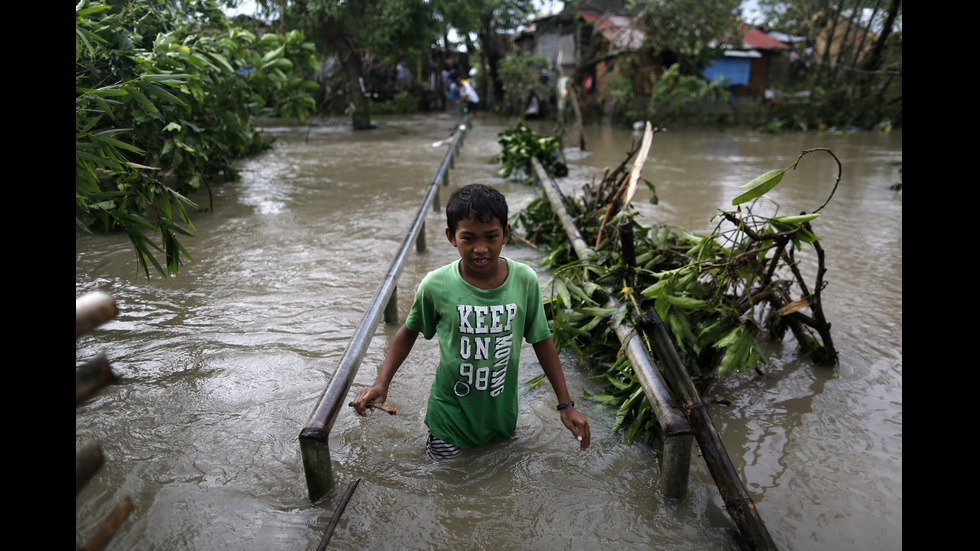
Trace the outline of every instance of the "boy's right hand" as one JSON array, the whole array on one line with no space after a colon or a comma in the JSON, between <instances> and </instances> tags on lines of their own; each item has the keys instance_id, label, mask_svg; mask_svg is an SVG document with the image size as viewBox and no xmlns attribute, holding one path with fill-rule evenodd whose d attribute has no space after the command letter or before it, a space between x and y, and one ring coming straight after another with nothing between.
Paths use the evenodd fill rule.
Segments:
<instances>
[{"instance_id":1,"label":"boy's right hand","mask_svg":"<svg viewBox=\"0 0 980 551\"><path fill-rule=\"evenodd\" d=\"M359 415L366 416L369 403L384 403L387 396L387 389L375 386L371 386L360 390L355 397L351 404Z\"/></svg>"}]
</instances>

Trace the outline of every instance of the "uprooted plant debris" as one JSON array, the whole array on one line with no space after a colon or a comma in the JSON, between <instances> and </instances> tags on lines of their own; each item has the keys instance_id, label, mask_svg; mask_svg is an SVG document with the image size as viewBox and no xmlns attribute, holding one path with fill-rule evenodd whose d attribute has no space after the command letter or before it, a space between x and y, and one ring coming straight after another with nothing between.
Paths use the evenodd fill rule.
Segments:
<instances>
[{"instance_id":1,"label":"uprooted plant debris","mask_svg":"<svg viewBox=\"0 0 980 551\"><path fill-rule=\"evenodd\" d=\"M590 249L584 258L579 258L549 201L544 196L533 201L513 218L517 236L547 252L542 264L552 271L546 305L557 347L570 350L607 384L609 392L590 399L619 408L615 430L623 430L625 441L653 434L656 419L614 329L625 323L634 328L645 323L647 313L654 308L667 329L688 373L702 392L712 382L731 373L761 372L765 361L760 352L760 338L782 341L788 332L794 336L799 357L808 356L814 364L837 367L838 358L820 302L825 285L825 253L811 225L830 198L814 212L791 216L767 216L753 213L758 203L769 200L764 194L779 184L788 169L795 168L806 154L823 151L837 159L839 184L840 162L829 149L808 149L787 169L769 171L745 186L749 190L733 200L734 211L722 211L711 219L717 223L710 235L701 236L667 226L643 226L637 219L627 187L639 146L635 147L618 167L606 170L601 180L583 185L581 196L563 196L564 206ZM803 255L815 256L813 282L807 282L799 261ZM635 332L653 358L653 347L642 330ZM642 180L652 193L651 203L658 203L654 183ZM607 297L615 298L616 307L606 307Z\"/></svg>"}]
</instances>

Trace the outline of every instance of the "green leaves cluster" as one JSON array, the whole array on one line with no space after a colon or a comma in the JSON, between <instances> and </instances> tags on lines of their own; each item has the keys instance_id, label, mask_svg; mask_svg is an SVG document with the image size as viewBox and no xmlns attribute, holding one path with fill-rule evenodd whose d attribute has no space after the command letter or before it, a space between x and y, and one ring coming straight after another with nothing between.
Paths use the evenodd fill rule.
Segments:
<instances>
[{"instance_id":1,"label":"green leaves cluster","mask_svg":"<svg viewBox=\"0 0 980 551\"><path fill-rule=\"evenodd\" d=\"M768 26L795 36L804 37L806 47L797 48L789 68L789 79L769 109L771 122L768 127L777 131L781 128L848 128L852 127L888 129L902 124L902 75L903 45L901 0L866 2L862 0L759 0L759 8Z\"/></svg>"},{"instance_id":2,"label":"green leaves cluster","mask_svg":"<svg viewBox=\"0 0 980 551\"><path fill-rule=\"evenodd\" d=\"M656 51L673 51L685 67L687 74L691 74L696 67L701 66L717 54L724 43L737 35L740 12L741 0L715 0L709 3L696 0L673 0L669 2L654 0L628 0L627 4L633 11L633 17L643 31L649 45Z\"/></svg>"},{"instance_id":3,"label":"green leaves cluster","mask_svg":"<svg viewBox=\"0 0 980 551\"><path fill-rule=\"evenodd\" d=\"M494 160L503 166L498 173L504 178L508 178L515 174L520 174L526 179L530 179L531 158L537 158L549 173L558 176L564 176L568 174L568 168L564 158L560 136L541 136L519 121L513 129L504 130L498 134L498 142L501 147L501 152L495 156Z\"/></svg>"},{"instance_id":4,"label":"green leaves cluster","mask_svg":"<svg viewBox=\"0 0 980 551\"><path fill-rule=\"evenodd\" d=\"M269 147L271 143L256 131L251 118L263 108L283 117L305 118L316 108L309 90L317 86L311 77L316 65L312 47L304 42L302 33L257 36L254 32L230 26L214 0L186 1L179 4L157 0L137 0L112 7L106 3L83 0L76 5L76 227L80 232L119 230L126 231L136 250L138 266L149 277L150 264L161 274L176 275L182 258L192 258L179 239L194 236L188 209L196 206L186 196L216 178L237 179L233 160ZM154 252L164 253L166 269L156 260ZM152 233L160 233L160 245L152 239Z\"/></svg>"},{"instance_id":5,"label":"green leaves cluster","mask_svg":"<svg viewBox=\"0 0 980 551\"><path fill-rule=\"evenodd\" d=\"M698 77L681 74L679 63L669 66L661 75L651 74L652 85L648 107L651 124L662 125L674 120L683 113L703 104L707 101L716 101L727 99L729 94L725 87L719 82L706 82Z\"/></svg>"},{"instance_id":6,"label":"green leaves cluster","mask_svg":"<svg viewBox=\"0 0 980 551\"><path fill-rule=\"evenodd\" d=\"M523 52L515 47L510 54L501 60L498 69L498 74L504 93L503 103L500 107L503 113L519 116L523 115L532 95L536 95L542 103L551 102L556 93L555 85L542 83L540 77L541 71L549 68L549 61L546 55Z\"/></svg>"},{"instance_id":7,"label":"green leaves cluster","mask_svg":"<svg viewBox=\"0 0 980 551\"><path fill-rule=\"evenodd\" d=\"M623 180L626 162L620 169L608 171L599 185L585 185L582 196L566 196L564 206L586 243L595 243L601 229L608 236L582 258L576 256L552 206L545 198L536 199L515 216L514 229L549 252L542 263L553 270L546 306L557 347L570 350L607 384L608 393L591 398L619 408L616 427L628 440L655 428L653 413L615 331L621 326L631 327L631 338L640 338L653 359L657 352L643 329L653 308L665 325L685 367L699 389L728 374L758 370L763 361L757 340L764 334L779 341L792 329L800 350L818 361L836 362L836 356L819 305L820 274L812 292L800 272L794 254L809 245L823 261L819 241L809 225L818 214L771 217L752 214L752 203L781 181L784 171L772 171L747 184L748 191L736 200L737 210L718 214L718 224L710 235L700 236L665 226L644 226L635 220L636 211L626 204L609 220L603 220ZM798 305L806 302L814 316L797 319ZM633 257L623 245L624 235L632 233Z\"/></svg>"}]
</instances>

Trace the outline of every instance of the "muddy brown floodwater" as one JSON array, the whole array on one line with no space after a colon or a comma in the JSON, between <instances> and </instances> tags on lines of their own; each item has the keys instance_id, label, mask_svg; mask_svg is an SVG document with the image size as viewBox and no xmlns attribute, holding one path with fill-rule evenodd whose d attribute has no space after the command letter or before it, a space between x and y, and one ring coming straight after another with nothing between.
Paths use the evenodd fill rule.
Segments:
<instances>
[{"instance_id":1,"label":"muddy brown floodwater","mask_svg":"<svg viewBox=\"0 0 980 551\"><path fill-rule=\"evenodd\" d=\"M76 448L88 440L101 444L106 465L76 498L76 544L82 544L120 499L131 496L135 506L108 549L211 550L316 549L349 483L361 479L329 542L335 549L547 549L652 548L667 550L737 550L734 527L695 444L687 497L673 503L662 496L655 452L614 432L615 411L589 404L586 394L602 391L601 384L569 357L564 364L570 391L592 424L593 447L582 453L558 420L550 387L543 385L522 393L517 435L450 463L434 464L425 458L423 415L438 344L421 340L394 380L388 399L398 415L340 413L329 441L337 489L316 504L308 498L298 439L413 219L445 150L432 144L450 135L458 120L440 114L375 118L377 130L352 133L345 118L265 128L279 139L276 148L241 162L242 181L212 184L214 211L194 214L196 238L184 241L195 261L184 263L177 278L142 277L125 236L76 236L76 298L97 290L113 295L121 312L117 318L76 342L76 361L104 352L122 380L76 408ZM812 132L771 136L743 130L670 130L656 134L642 176L655 184L660 203L653 206L643 185L633 200L646 225L667 224L701 234L711 230L713 214L729 207L742 185L770 169L790 167L803 149L829 147L844 164L840 187L814 226L827 252L825 306L841 361L839 374L795 357L791 340L766 346L765 378L750 374L730 376L709 390L732 404L709 407L713 422L776 544L783 550L865 550L902 548L902 196L888 187L901 180L902 132ZM503 190L514 212L538 196L541 190L497 177L497 133L512 123L482 112L472 126L450 178L452 185L483 181ZM587 151L566 149L571 174L559 183L565 193L576 193L605 167L620 164L638 133L595 126L586 130ZM827 199L837 168L827 155L809 155L769 194L784 214L814 209ZM444 216L433 211L426 225L427 251L411 254L400 277L399 308L407 313L414 285L429 271L457 255L443 235ZM372 381L396 327L380 324L350 394ZM543 253L517 243L503 253L535 267L543 284L550 274L536 265ZM521 381L542 373L529 348L524 348ZM206 207L206 192L191 198ZM550 124L537 124L537 131L550 134Z\"/></svg>"}]
</instances>

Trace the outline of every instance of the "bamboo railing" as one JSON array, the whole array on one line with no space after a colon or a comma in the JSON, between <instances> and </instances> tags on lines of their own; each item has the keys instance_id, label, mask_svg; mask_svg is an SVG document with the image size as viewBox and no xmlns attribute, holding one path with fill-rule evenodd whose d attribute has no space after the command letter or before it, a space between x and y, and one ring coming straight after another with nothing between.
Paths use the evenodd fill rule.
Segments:
<instances>
[{"instance_id":1,"label":"bamboo railing","mask_svg":"<svg viewBox=\"0 0 980 551\"><path fill-rule=\"evenodd\" d=\"M419 208L415 218L390 267L353 336L331 380L305 426L300 433L300 444L309 497L314 503L324 497L334 486L334 482L329 447L329 435L339 413L346 403L346 396L383 313L385 322L397 323L397 304L396 285L411 243L415 241L417 252L425 250L424 232L426 212L431 205L434 210L439 211L439 187L449 185L449 169L454 168L455 158L463 144L466 130L466 119L449 140L449 146Z\"/></svg>"},{"instance_id":2,"label":"bamboo railing","mask_svg":"<svg viewBox=\"0 0 980 551\"><path fill-rule=\"evenodd\" d=\"M620 342L626 343L626 353L631 362L657 418L663 439L663 448L661 478L665 495L674 498L680 498L686 494L693 434L690 424L669 391L659 371L654 365L639 339L630 338L634 329L627 324L622 324L615 330ZM559 189L537 159L532 158L533 180L542 187L546 196L557 214L576 254L581 258L585 257L588 247L565 209ZM618 306L615 299L610 297L605 306L611 308Z\"/></svg>"},{"instance_id":3,"label":"bamboo railing","mask_svg":"<svg viewBox=\"0 0 980 551\"><path fill-rule=\"evenodd\" d=\"M117 306L113 298L105 293L95 292L76 299L76 339L86 334L115 317L118 313ZM104 354L99 355L76 366L76 407L104 387L117 381ZM105 548L131 512L134 506L131 498L126 497L118 503L82 546L76 546L79 551L99 551ZM101 468L105 461L100 446L93 442L85 442L76 452L76 497Z\"/></svg>"},{"instance_id":4,"label":"bamboo railing","mask_svg":"<svg viewBox=\"0 0 980 551\"><path fill-rule=\"evenodd\" d=\"M630 338L635 328L622 323L615 331L621 342L628 340L627 354L657 418L664 440L662 477L665 495L676 497L684 494L689 467L692 437L697 440L706 463L722 496L724 503L743 540L751 549L760 551L777 549L752 499L745 488L726 451L720 436L713 426L703 401L683 366L663 323L653 307L644 317L639 329L650 335L655 350L664 365L671 384L681 396L681 407L669 391L660 372L638 338ZM569 238L573 248L580 258L585 257L587 246L565 208L560 191L537 159L532 157L532 170L535 183L541 185ZM624 243L624 254L632 255L633 242ZM604 306L614 308L617 304L611 297Z\"/></svg>"}]
</instances>

